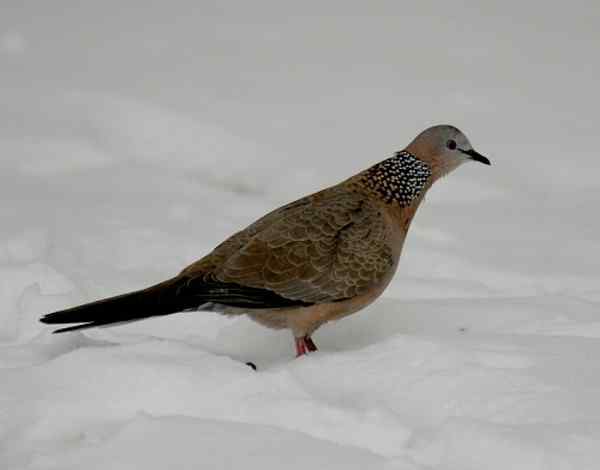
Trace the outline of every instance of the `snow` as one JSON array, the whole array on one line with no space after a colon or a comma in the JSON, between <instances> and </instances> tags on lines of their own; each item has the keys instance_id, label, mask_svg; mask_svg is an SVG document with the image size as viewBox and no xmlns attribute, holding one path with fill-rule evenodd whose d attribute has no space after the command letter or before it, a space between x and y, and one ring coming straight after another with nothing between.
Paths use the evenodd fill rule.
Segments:
<instances>
[{"instance_id":1,"label":"snow","mask_svg":"<svg viewBox=\"0 0 600 470\"><path fill-rule=\"evenodd\" d=\"M0 14L0 330L0 468L8 470L214 468L372 468L410 470L530 469L535 470L597 469L600 465L600 221L598 217L597 146L598 7L577 3L539 8L514 2L489 3L479 11L456 4L443 16L428 2L411 5L336 2L283 8L279 2L217 4L187 2L120 5L108 2L77 7L61 3L29 5L19 2ZM267 330L245 318L227 318L209 312L187 313L109 328L56 336L37 320L41 314L152 284L174 274L228 236L274 207L344 178L397 151L425 126L446 121L459 126L494 166L465 165L432 188L411 229L397 275L381 299L359 314L321 328L314 336L320 352L295 360L290 333Z\"/></svg>"}]
</instances>

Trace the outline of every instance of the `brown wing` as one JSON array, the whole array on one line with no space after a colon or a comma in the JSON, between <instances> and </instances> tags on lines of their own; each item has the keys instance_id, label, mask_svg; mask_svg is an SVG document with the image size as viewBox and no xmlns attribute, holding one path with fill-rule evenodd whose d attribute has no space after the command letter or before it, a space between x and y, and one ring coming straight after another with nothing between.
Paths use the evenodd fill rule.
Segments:
<instances>
[{"instance_id":1,"label":"brown wing","mask_svg":"<svg viewBox=\"0 0 600 470\"><path fill-rule=\"evenodd\" d=\"M303 207L311 203L313 198L318 199L326 190L310 196L305 197L273 210L244 229L236 233L217 246L211 253L187 267L181 272L180 276L191 277L195 277L209 274L225 263L231 256L237 253L257 234L263 231L286 215L291 215Z\"/></svg>"},{"instance_id":2,"label":"brown wing","mask_svg":"<svg viewBox=\"0 0 600 470\"><path fill-rule=\"evenodd\" d=\"M243 245L212 271L211 276L222 282L269 290L284 298L307 303L331 302L362 294L383 279L393 264L392 254L389 245L389 234L382 214L374 204L366 200L363 195L346 190L336 190L283 210L262 227L248 227L254 233L247 239L248 234L242 235Z\"/></svg>"}]
</instances>

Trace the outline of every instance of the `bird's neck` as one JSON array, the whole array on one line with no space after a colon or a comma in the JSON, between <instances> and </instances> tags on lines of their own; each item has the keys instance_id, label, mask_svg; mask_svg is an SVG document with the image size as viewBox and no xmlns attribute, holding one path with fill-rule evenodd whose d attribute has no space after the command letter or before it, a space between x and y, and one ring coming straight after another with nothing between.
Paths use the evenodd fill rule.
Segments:
<instances>
[{"instance_id":1,"label":"bird's neck","mask_svg":"<svg viewBox=\"0 0 600 470\"><path fill-rule=\"evenodd\" d=\"M407 208L411 206L417 206L425 192L431 184L432 178L432 170L430 166L407 151L402 151L393 156L371 167L357 175L357 182L380 200L387 204Z\"/></svg>"},{"instance_id":2,"label":"bird's neck","mask_svg":"<svg viewBox=\"0 0 600 470\"><path fill-rule=\"evenodd\" d=\"M444 158L438 151L427 142L421 139L417 139L410 144L404 151L412 155L428 166L431 171L430 180L430 185L456 168L462 160L458 159Z\"/></svg>"}]
</instances>

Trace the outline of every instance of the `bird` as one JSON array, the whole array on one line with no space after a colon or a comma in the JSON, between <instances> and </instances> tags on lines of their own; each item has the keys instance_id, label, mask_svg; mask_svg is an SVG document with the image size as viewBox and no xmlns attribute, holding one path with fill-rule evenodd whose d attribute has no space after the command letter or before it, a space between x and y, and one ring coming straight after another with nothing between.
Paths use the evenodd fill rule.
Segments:
<instances>
[{"instance_id":1,"label":"bird","mask_svg":"<svg viewBox=\"0 0 600 470\"><path fill-rule=\"evenodd\" d=\"M123 323L185 311L211 311L229 315L245 314L258 323L269 328L292 330L297 357L318 350L311 336L323 324L340 319L365 308L383 293L396 271L411 222L427 191L436 181L469 160L491 165L490 160L473 149L465 134L452 125L435 125L419 133L404 149L339 183L277 208L225 240L212 251L171 278L147 288L44 315L39 321L48 324L77 324L53 331L59 333Z\"/></svg>"}]
</instances>

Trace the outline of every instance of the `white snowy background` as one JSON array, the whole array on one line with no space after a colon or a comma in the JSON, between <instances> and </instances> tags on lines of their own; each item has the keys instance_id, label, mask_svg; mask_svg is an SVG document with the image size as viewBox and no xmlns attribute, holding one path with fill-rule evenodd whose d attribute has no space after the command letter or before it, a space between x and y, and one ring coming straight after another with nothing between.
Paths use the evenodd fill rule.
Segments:
<instances>
[{"instance_id":1,"label":"white snowy background","mask_svg":"<svg viewBox=\"0 0 600 470\"><path fill-rule=\"evenodd\" d=\"M4 470L125 469L234 469L579 470L600 468L600 262L598 92L600 3L596 2L369 2L339 1L39 2L3 0L0 4L0 468ZM320 352L295 360L290 333L268 331L244 318L228 319L209 313L188 313L107 329L57 336L36 320L43 313L142 287L171 276L231 234L274 207L341 180L404 147L423 127L450 122L466 132L477 149L491 159L494 166L467 164L437 184L418 213L407 242L398 274L382 298L363 312L316 332ZM243 362L254 361L260 369L255 373Z\"/></svg>"}]
</instances>

